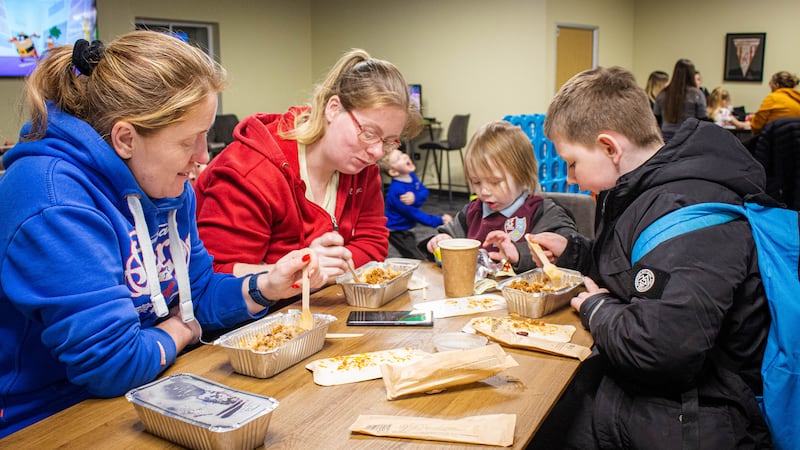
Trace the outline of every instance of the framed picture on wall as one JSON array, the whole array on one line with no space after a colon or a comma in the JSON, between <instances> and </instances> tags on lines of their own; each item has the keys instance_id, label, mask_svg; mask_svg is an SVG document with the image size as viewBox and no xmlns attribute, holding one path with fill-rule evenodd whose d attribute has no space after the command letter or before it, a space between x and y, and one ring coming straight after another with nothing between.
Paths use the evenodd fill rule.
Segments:
<instances>
[{"instance_id":1,"label":"framed picture on wall","mask_svg":"<svg viewBox=\"0 0 800 450\"><path fill-rule=\"evenodd\" d=\"M766 33L728 33L725 40L726 44L724 75L723 80L730 81L762 82L763 77L765 43Z\"/></svg>"}]
</instances>

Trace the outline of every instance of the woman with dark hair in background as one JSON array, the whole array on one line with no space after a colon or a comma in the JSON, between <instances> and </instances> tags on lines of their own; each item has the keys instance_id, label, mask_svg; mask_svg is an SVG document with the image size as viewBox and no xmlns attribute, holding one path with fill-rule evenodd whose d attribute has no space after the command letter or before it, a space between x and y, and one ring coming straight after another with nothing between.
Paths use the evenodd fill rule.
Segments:
<instances>
[{"instance_id":1,"label":"woman with dark hair in background","mask_svg":"<svg viewBox=\"0 0 800 450\"><path fill-rule=\"evenodd\" d=\"M668 141L675 133L683 122L688 118L707 119L705 95L696 87L695 70L694 64L689 59L681 59L676 62L670 82L657 96L654 108L654 112L660 124L664 140Z\"/></svg>"}]
</instances>

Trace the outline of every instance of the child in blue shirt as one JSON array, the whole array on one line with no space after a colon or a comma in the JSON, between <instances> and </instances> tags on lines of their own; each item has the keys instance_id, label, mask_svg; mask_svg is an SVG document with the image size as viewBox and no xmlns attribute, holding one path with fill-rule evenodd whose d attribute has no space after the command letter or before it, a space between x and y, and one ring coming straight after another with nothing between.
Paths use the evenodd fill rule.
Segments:
<instances>
[{"instance_id":1,"label":"child in blue shirt","mask_svg":"<svg viewBox=\"0 0 800 450\"><path fill-rule=\"evenodd\" d=\"M379 165L392 179L385 197L385 214L389 231L389 241L403 257L418 259L425 259L424 255L418 250L415 236L411 230L419 223L431 227L436 227L449 222L453 219L448 213L441 216L428 214L420 209L427 199L429 191L414 173L416 168L409 155L396 149L380 161Z\"/></svg>"}]
</instances>

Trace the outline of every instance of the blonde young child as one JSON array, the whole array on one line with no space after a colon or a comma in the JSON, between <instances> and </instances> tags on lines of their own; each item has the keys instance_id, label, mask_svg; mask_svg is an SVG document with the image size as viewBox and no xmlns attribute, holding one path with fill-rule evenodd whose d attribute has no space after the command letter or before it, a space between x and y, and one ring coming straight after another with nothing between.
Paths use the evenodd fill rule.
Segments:
<instances>
[{"instance_id":1,"label":"blonde young child","mask_svg":"<svg viewBox=\"0 0 800 450\"><path fill-rule=\"evenodd\" d=\"M535 195L538 188L537 165L530 140L520 128L504 121L493 121L482 126L472 137L467 147L464 162L464 174L477 198L466 205L451 222L438 227L439 233L428 241L426 247L431 254L442 240L454 238L469 238L481 241L492 259L499 260L506 259L518 274L535 267L524 237L526 233L537 233L548 231L567 237L576 232L575 222L567 211L550 199Z\"/></svg>"},{"instance_id":2,"label":"blonde young child","mask_svg":"<svg viewBox=\"0 0 800 450\"><path fill-rule=\"evenodd\" d=\"M716 87L711 93L708 98L707 112L709 117L718 125L727 128L744 129L750 126L749 122L739 121L734 115L730 107L731 97L729 91L720 87Z\"/></svg>"}]
</instances>

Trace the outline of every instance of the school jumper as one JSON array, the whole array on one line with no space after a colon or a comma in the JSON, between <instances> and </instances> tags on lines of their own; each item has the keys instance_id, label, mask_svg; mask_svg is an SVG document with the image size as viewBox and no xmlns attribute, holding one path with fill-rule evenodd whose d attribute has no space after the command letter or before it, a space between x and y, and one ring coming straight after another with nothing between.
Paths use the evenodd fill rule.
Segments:
<instances>
[{"instance_id":1,"label":"school jumper","mask_svg":"<svg viewBox=\"0 0 800 450\"><path fill-rule=\"evenodd\" d=\"M445 233L455 238L466 238L484 241L489 232L496 230L505 231L519 252L519 261L512 266L517 274L536 268L524 235L528 233L554 232L566 237L577 232L575 222L567 211L551 199L524 193L504 210L495 212L486 207L479 199L473 200L462 208L452 221L437 228L438 233ZM426 241L420 245L428 245Z\"/></svg>"}]
</instances>

